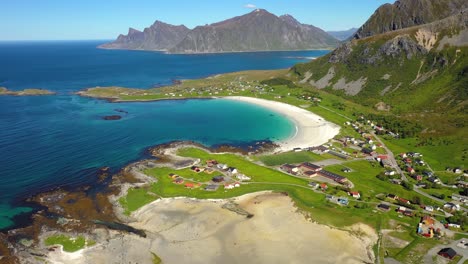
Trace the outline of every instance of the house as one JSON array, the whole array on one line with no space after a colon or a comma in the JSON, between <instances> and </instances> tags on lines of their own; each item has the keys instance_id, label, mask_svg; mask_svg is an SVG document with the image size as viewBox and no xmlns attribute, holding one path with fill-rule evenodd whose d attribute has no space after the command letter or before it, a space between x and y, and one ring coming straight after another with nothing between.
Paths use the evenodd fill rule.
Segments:
<instances>
[{"instance_id":1,"label":"house","mask_svg":"<svg viewBox=\"0 0 468 264\"><path fill-rule=\"evenodd\" d=\"M445 209L449 211L456 211L460 210L460 205L449 202L447 203L445 203L443 207Z\"/></svg>"},{"instance_id":2,"label":"house","mask_svg":"<svg viewBox=\"0 0 468 264\"><path fill-rule=\"evenodd\" d=\"M432 212L434 211L434 208L431 206L425 206L425 208L423 208L427 211Z\"/></svg>"},{"instance_id":3,"label":"house","mask_svg":"<svg viewBox=\"0 0 468 264\"><path fill-rule=\"evenodd\" d=\"M238 170L234 167L229 167L227 170L229 173L234 174L238 173Z\"/></svg>"},{"instance_id":4,"label":"house","mask_svg":"<svg viewBox=\"0 0 468 264\"><path fill-rule=\"evenodd\" d=\"M361 150L363 153L368 155L372 155L373 151L371 148L362 148L362 150Z\"/></svg>"},{"instance_id":5,"label":"house","mask_svg":"<svg viewBox=\"0 0 468 264\"><path fill-rule=\"evenodd\" d=\"M440 178L439 180L437 177L429 177L427 180L432 183L441 184Z\"/></svg>"},{"instance_id":6,"label":"house","mask_svg":"<svg viewBox=\"0 0 468 264\"><path fill-rule=\"evenodd\" d=\"M318 172L322 170L322 168L320 166L313 164L309 162L305 162L301 164L300 163L299 168L304 172L309 171Z\"/></svg>"},{"instance_id":7,"label":"house","mask_svg":"<svg viewBox=\"0 0 468 264\"><path fill-rule=\"evenodd\" d=\"M354 198L359 199L361 197L359 192L355 191L350 191L352 192L348 192L348 195L352 196Z\"/></svg>"},{"instance_id":8,"label":"house","mask_svg":"<svg viewBox=\"0 0 468 264\"><path fill-rule=\"evenodd\" d=\"M224 189L231 189L235 188L234 184L225 184L224 187Z\"/></svg>"},{"instance_id":9,"label":"house","mask_svg":"<svg viewBox=\"0 0 468 264\"><path fill-rule=\"evenodd\" d=\"M314 177L318 175L317 172L313 171L307 171L303 173L304 175L310 178Z\"/></svg>"},{"instance_id":10,"label":"house","mask_svg":"<svg viewBox=\"0 0 468 264\"><path fill-rule=\"evenodd\" d=\"M218 164L219 163L215 160L207 160L206 162L208 167L212 167Z\"/></svg>"},{"instance_id":11,"label":"house","mask_svg":"<svg viewBox=\"0 0 468 264\"><path fill-rule=\"evenodd\" d=\"M238 180L245 181L251 180L251 178L243 174L237 174L236 177Z\"/></svg>"},{"instance_id":12,"label":"house","mask_svg":"<svg viewBox=\"0 0 468 264\"><path fill-rule=\"evenodd\" d=\"M457 253L454 249L450 248L444 248L440 250L437 254L445 258L452 260L457 254Z\"/></svg>"},{"instance_id":13,"label":"house","mask_svg":"<svg viewBox=\"0 0 468 264\"><path fill-rule=\"evenodd\" d=\"M184 183L184 179L180 177L176 178L174 181L173 179L173 183L178 184L183 184Z\"/></svg>"},{"instance_id":14,"label":"house","mask_svg":"<svg viewBox=\"0 0 468 264\"><path fill-rule=\"evenodd\" d=\"M377 206L378 208L379 209L383 211L389 211L390 209L390 205L382 203Z\"/></svg>"},{"instance_id":15,"label":"house","mask_svg":"<svg viewBox=\"0 0 468 264\"><path fill-rule=\"evenodd\" d=\"M235 182L234 185L235 188L237 188L241 186L242 185L238 182Z\"/></svg>"},{"instance_id":16,"label":"house","mask_svg":"<svg viewBox=\"0 0 468 264\"><path fill-rule=\"evenodd\" d=\"M196 172L197 173L204 171L204 168L201 168L197 166L193 166L192 165L191 170Z\"/></svg>"},{"instance_id":17,"label":"house","mask_svg":"<svg viewBox=\"0 0 468 264\"><path fill-rule=\"evenodd\" d=\"M395 200L399 199L398 198L398 196L393 194L388 194L387 197L388 198Z\"/></svg>"},{"instance_id":18,"label":"house","mask_svg":"<svg viewBox=\"0 0 468 264\"><path fill-rule=\"evenodd\" d=\"M288 173L295 175L299 172L299 168L297 166L289 164L284 164L279 168L282 170Z\"/></svg>"},{"instance_id":19,"label":"house","mask_svg":"<svg viewBox=\"0 0 468 264\"><path fill-rule=\"evenodd\" d=\"M415 173L415 171L412 167L408 167L407 170L408 173L413 174Z\"/></svg>"},{"instance_id":20,"label":"house","mask_svg":"<svg viewBox=\"0 0 468 264\"><path fill-rule=\"evenodd\" d=\"M328 189L328 188L327 184L323 183L321 183L320 186L320 188L324 191Z\"/></svg>"},{"instance_id":21,"label":"house","mask_svg":"<svg viewBox=\"0 0 468 264\"><path fill-rule=\"evenodd\" d=\"M418 181L421 181L422 180L422 176L420 175L413 175L412 178Z\"/></svg>"},{"instance_id":22,"label":"house","mask_svg":"<svg viewBox=\"0 0 468 264\"><path fill-rule=\"evenodd\" d=\"M205 188L206 191L216 191L219 187L219 185L211 184L209 186L208 184Z\"/></svg>"},{"instance_id":23,"label":"house","mask_svg":"<svg viewBox=\"0 0 468 264\"><path fill-rule=\"evenodd\" d=\"M179 176L173 173L169 173L169 177L172 179L175 179L179 177Z\"/></svg>"},{"instance_id":24,"label":"house","mask_svg":"<svg viewBox=\"0 0 468 264\"><path fill-rule=\"evenodd\" d=\"M405 153L401 153L398 155L402 158L407 158L407 154Z\"/></svg>"},{"instance_id":25,"label":"house","mask_svg":"<svg viewBox=\"0 0 468 264\"><path fill-rule=\"evenodd\" d=\"M310 187L311 185L312 189L317 189L319 186L320 185L316 182L310 182L309 185Z\"/></svg>"},{"instance_id":26,"label":"house","mask_svg":"<svg viewBox=\"0 0 468 264\"><path fill-rule=\"evenodd\" d=\"M411 164L412 162L413 161L409 158L405 158L403 161L407 164Z\"/></svg>"},{"instance_id":27,"label":"house","mask_svg":"<svg viewBox=\"0 0 468 264\"><path fill-rule=\"evenodd\" d=\"M319 173L319 175L335 181L341 184L343 184L347 182L348 180L347 178L333 173L325 170L321 170Z\"/></svg>"},{"instance_id":28,"label":"house","mask_svg":"<svg viewBox=\"0 0 468 264\"><path fill-rule=\"evenodd\" d=\"M224 181L224 177L220 175L213 177L212 180L214 182L218 182L216 183L222 182Z\"/></svg>"},{"instance_id":29,"label":"house","mask_svg":"<svg viewBox=\"0 0 468 264\"><path fill-rule=\"evenodd\" d=\"M400 203L404 204L408 204L409 205L412 203L408 200L400 197L397 199Z\"/></svg>"},{"instance_id":30,"label":"house","mask_svg":"<svg viewBox=\"0 0 468 264\"><path fill-rule=\"evenodd\" d=\"M387 155L378 155L377 158L381 160L385 160L389 158L388 157Z\"/></svg>"},{"instance_id":31,"label":"house","mask_svg":"<svg viewBox=\"0 0 468 264\"><path fill-rule=\"evenodd\" d=\"M223 170L227 170L228 168L229 167L225 164L218 163L216 166L217 168Z\"/></svg>"},{"instance_id":32,"label":"house","mask_svg":"<svg viewBox=\"0 0 468 264\"><path fill-rule=\"evenodd\" d=\"M431 217L426 215L422 217L421 222L422 223L427 226L433 226L435 224L435 220Z\"/></svg>"},{"instance_id":33,"label":"house","mask_svg":"<svg viewBox=\"0 0 468 264\"><path fill-rule=\"evenodd\" d=\"M457 174L461 174L462 172L461 168L457 168L459 167L456 168L452 171Z\"/></svg>"},{"instance_id":34,"label":"house","mask_svg":"<svg viewBox=\"0 0 468 264\"><path fill-rule=\"evenodd\" d=\"M450 227L457 228L461 228L461 225L456 223L448 223L449 228Z\"/></svg>"},{"instance_id":35,"label":"house","mask_svg":"<svg viewBox=\"0 0 468 264\"><path fill-rule=\"evenodd\" d=\"M395 175L395 171L389 170L390 171L386 171L385 174L385 175L390 176L391 176Z\"/></svg>"},{"instance_id":36,"label":"house","mask_svg":"<svg viewBox=\"0 0 468 264\"><path fill-rule=\"evenodd\" d=\"M343 172L347 173L351 172L351 169L347 168L343 168L342 171Z\"/></svg>"},{"instance_id":37,"label":"house","mask_svg":"<svg viewBox=\"0 0 468 264\"><path fill-rule=\"evenodd\" d=\"M297 152L301 152L302 150L302 148L297 147L292 149L294 150L292 151Z\"/></svg>"},{"instance_id":38,"label":"house","mask_svg":"<svg viewBox=\"0 0 468 264\"><path fill-rule=\"evenodd\" d=\"M329 150L328 148L322 145L321 146L317 146L317 147L310 148L310 151L314 152L316 154L322 154L328 152Z\"/></svg>"}]
</instances>

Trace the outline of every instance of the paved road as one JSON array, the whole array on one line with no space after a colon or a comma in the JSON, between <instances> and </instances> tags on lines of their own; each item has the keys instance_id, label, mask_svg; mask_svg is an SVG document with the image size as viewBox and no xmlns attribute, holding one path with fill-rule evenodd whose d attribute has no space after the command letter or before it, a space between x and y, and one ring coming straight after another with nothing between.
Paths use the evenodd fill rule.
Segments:
<instances>
[{"instance_id":1,"label":"paved road","mask_svg":"<svg viewBox=\"0 0 468 264\"><path fill-rule=\"evenodd\" d=\"M393 153L383 142L374 132L370 132L373 137L380 143L387 153L388 159L390 162L392 167L395 171L401 175L401 179L405 181L408 181L406 176L402 171L398 165L395 158Z\"/></svg>"}]
</instances>

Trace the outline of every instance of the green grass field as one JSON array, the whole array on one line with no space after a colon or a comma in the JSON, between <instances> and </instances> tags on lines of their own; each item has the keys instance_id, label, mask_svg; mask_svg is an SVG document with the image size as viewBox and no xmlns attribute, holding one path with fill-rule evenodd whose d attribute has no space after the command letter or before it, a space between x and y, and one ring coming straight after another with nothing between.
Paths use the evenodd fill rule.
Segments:
<instances>
[{"instance_id":1,"label":"green grass field","mask_svg":"<svg viewBox=\"0 0 468 264\"><path fill-rule=\"evenodd\" d=\"M58 245L62 245L63 246L63 250L69 252L74 252L84 248L87 246L91 246L95 244L96 243L92 240L88 240L84 237L82 236L74 237L63 235L52 235L54 236L47 237L44 242L46 246Z\"/></svg>"},{"instance_id":2,"label":"green grass field","mask_svg":"<svg viewBox=\"0 0 468 264\"><path fill-rule=\"evenodd\" d=\"M291 152L269 155L263 155L258 157L260 161L262 161L265 165L270 166L277 166L288 163L289 164L293 164L305 162L310 162L317 161L325 159L319 155L306 151L302 151L304 152Z\"/></svg>"}]
</instances>

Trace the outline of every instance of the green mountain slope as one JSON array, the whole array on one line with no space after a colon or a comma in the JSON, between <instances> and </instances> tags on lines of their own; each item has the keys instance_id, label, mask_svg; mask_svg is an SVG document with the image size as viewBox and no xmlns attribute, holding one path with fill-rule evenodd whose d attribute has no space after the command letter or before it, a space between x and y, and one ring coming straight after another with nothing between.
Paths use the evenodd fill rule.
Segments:
<instances>
[{"instance_id":1,"label":"green mountain slope","mask_svg":"<svg viewBox=\"0 0 468 264\"><path fill-rule=\"evenodd\" d=\"M378 8L375 12L364 25L360 27L354 36L354 38L358 39L396 30L429 23L446 18L464 9L468 8L468 2L465 0L400 0L392 4L385 4Z\"/></svg>"},{"instance_id":2,"label":"green mountain slope","mask_svg":"<svg viewBox=\"0 0 468 264\"><path fill-rule=\"evenodd\" d=\"M305 64L299 64L293 67L292 71L301 83L307 83L319 89L327 89L336 94L342 95L367 106L373 106L380 102L387 104L394 113L406 113L414 111L446 111L455 113L464 111L467 101L468 73L468 13L465 12L430 24L387 33L363 39L347 42L328 55Z\"/></svg>"}]
</instances>

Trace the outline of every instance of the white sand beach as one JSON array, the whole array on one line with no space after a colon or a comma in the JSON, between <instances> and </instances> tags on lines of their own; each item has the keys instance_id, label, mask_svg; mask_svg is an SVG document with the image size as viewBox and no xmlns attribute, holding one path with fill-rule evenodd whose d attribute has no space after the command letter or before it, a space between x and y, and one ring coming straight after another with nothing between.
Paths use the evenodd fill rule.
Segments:
<instances>
[{"instance_id":1,"label":"white sand beach","mask_svg":"<svg viewBox=\"0 0 468 264\"><path fill-rule=\"evenodd\" d=\"M255 104L269 109L290 119L296 125L296 133L291 137L283 141L277 142L280 146L280 151L289 151L295 148L306 148L320 145L325 143L339 133L340 127L307 110L291 105L284 103L257 98L236 96L222 97L227 99L240 101Z\"/></svg>"},{"instance_id":2,"label":"white sand beach","mask_svg":"<svg viewBox=\"0 0 468 264\"><path fill-rule=\"evenodd\" d=\"M141 208L132 215L136 220L130 225L145 230L148 237L144 238L131 234L119 234L114 231L98 240L96 246L83 250L77 254L58 252L50 252L47 260L53 263L95 264L106 263L152 263L152 252L161 258L163 263L344 263L373 263L375 259L372 249L377 240L377 235L371 227L361 224L352 226L352 232L335 229L309 221L305 216L297 211L290 197L277 193L264 192L245 195L234 199L240 206L255 216L249 219L221 207L227 200L200 200L184 198L160 199Z\"/></svg>"}]
</instances>

